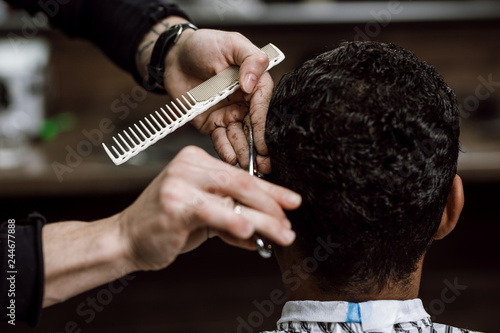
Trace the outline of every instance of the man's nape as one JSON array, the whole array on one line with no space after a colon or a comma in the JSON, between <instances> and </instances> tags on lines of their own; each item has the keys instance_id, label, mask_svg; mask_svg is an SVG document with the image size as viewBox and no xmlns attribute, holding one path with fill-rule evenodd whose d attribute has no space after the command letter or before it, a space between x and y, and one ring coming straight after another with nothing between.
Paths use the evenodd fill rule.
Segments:
<instances>
[{"instance_id":1,"label":"man's nape","mask_svg":"<svg viewBox=\"0 0 500 333\"><path fill-rule=\"evenodd\" d=\"M292 247L279 249L278 254L286 289L295 289L293 297L303 299L363 301L373 299L414 299L418 291L423 257L440 225L447 200L455 178L459 148L459 130L457 106L455 95L432 66L418 60L415 55L395 45L375 42L346 42L333 50L317 56L283 77L275 90L270 106L266 127L266 140L274 171L268 176L271 182L289 187L302 195L303 203L299 209L288 213L298 238ZM287 286L286 277L295 284Z\"/></svg>"}]
</instances>

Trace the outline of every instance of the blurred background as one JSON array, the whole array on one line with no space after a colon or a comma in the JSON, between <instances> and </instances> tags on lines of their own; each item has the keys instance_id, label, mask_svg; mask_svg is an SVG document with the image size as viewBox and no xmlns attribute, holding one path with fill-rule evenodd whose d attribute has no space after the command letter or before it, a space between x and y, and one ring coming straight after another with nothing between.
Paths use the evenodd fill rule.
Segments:
<instances>
[{"instance_id":1,"label":"blurred background","mask_svg":"<svg viewBox=\"0 0 500 333\"><path fill-rule=\"evenodd\" d=\"M275 81L304 60L334 47L342 40L377 40L398 44L412 51L421 59L435 66L456 93L461 106L462 152L459 161L459 173L463 178L466 194L465 208L458 226L450 236L434 244L426 258L420 296L434 320L460 327L499 333L500 263L498 245L500 214L498 190L500 183L500 4L496 1L313 1L185 0L177 1L199 27L239 31L260 47L271 41L286 54L286 61L271 71ZM0 220L25 218L30 212L39 211L50 221L75 220L90 221L111 215L127 207L181 148L192 144L200 146L215 155L209 138L200 135L188 125L162 140L124 165L116 167L107 157L99 144L165 103L165 97L142 92L131 79L88 42L70 39L60 32L49 28L43 15L32 16L11 9L0 0ZM213 238L196 251L182 256L171 266L159 272L137 273L116 283L120 290L105 285L45 310L38 328L33 330L19 322L15 332L255 332L274 329L282 304L268 305L273 291L282 288L278 269L273 259L265 260L253 253L232 248ZM452 298L448 290L450 285L460 285ZM0 325L0 331L12 330L12 326ZM93 298L98 301L94 309L90 304Z\"/></svg>"}]
</instances>

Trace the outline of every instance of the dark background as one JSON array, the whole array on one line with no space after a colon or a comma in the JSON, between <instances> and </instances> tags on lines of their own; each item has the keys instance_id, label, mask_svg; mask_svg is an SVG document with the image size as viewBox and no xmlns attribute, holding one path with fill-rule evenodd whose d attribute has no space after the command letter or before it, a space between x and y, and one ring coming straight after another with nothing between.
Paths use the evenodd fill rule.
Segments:
<instances>
[{"instance_id":1,"label":"dark background","mask_svg":"<svg viewBox=\"0 0 500 333\"><path fill-rule=\"evenodd\" d=\"M147 99L123 121L110 111L110 104L123 93L130 92L135 83L106 59L96 48L86 42L68 39L60 33L47 30L40 33L52 46L50 102L45 115L52 117L64 111L72 113L77 121L72 132L63 132L51 141L34 139L33 148L41 154L44 167L40 173L32 174L22 168L14 170L0 170L0 220L24 218L31 211L39 211L51 222L70 220L90 221L112 215L128 206L181 147L190 144L197 144L212 152L209 138L201 137L188 127L150 148L136 164L114 167L99 147L59 183L51 167L52 161L64 162L66 144L75 147L83 138L82 129L94 129L103 117L109 117L118 128L123 128L165 103L164 97L148 95ZM134 273L121 292L110 295L108 284L44 310L40 325L33 330L18 322L14 331L11 326L0 324L0 331L31 332L96 332L254 332L273 329L281 311L281 304L258 311L259 304L267 304L273 290L282 288L278 269L274 259L264 260L256 254L227 246L217 239L212 239L196 251L180 256L170 267L158 272ZM498 91L494 91L490 98L462 122L461 140L464 153L460 156L459 173L463 177L466 197L464 210L458 225L452 234L432 246L425 260L420 297L435 321L481 331L499 332L500 265L498 245L500 214L498 190L500 183L500 129L485 131L485 124L495 124L500 117ZM479 83L478 78L492 76L494 82L500 81L500 16L499 19L463 19L394 21L381 29L373 39L398 44L416 53L419 58L434 65L457 94L460 103L474 92ZM260 47L272 41L288 56L284 63L272 70L273 79L277 80L287 71L311 56L335 47L341 40L353 40L358 28L365 32L367 22L291 24L259 24L257 19L254 23L238 25L216 20L208 20L199 26L240 31ZM88 324L89 312L77 313L78 308L87 310L88 299L97 297L107 303ZM453 301L446 301L451 295L446 289L449 283L463 286Z\"/></svg>"}]
</instances>

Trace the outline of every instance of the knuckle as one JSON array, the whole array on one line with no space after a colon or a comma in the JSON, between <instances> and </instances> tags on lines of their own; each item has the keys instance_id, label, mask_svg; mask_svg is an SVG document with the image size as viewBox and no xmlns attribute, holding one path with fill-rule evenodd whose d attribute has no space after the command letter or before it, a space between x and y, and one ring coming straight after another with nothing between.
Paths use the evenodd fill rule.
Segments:
<instances>
[{"instance_id":1,"label":"knuckle","mask_svg":"<svg viewBox=\"0 0 500 333\"><path fill-rule=\"evenodd\" d=\"M269 62L269 58L268 57L264 52L259 50L259 52L257 52L255 56L255 60L258 64L267 66Z\"/></svg>"},{"instance_id":2,"label":"knuckle","mask_svg":"<svg viewBox=\"0 0 500 333\"><path fill-rule=\"evenodd\" d=\"M235 201L230 197L225 197L223 200L223 204L227 207L232 208L235 206Z\"/></svg>"},{"instance_id":3,"label":"knuckle","mask_svg":"<svg viewBox=\"0 0 500 333\"><path fill-rule=\"evenodd\" d=\"M246 38L242 34L238 32L231 31L229 32L225 32L221 35L222 37L225 41L230 43L229 45L239 46L243 42L245 42Z\"/></svg>"},{"instance_id":4,"label":"knuckle","mask_svg":"<svg viewBox=\"0 0 500 333\"><path fill-rule=\"evenodd\" d=\"M210 205L205 202L205 200L202 201L202 202L195 207L194 208L194 212L193 212L196 219L203 222L210 220L212 213L210 209Z\"/></svg>"},{"instance_id":5,"label":"knuckle","mask_svg":"<svg viewBox=\"0 0 500 333\"><path fill-rule=\"evenodd\" d=\"M247 173L242 173L241 176L237 177L234 178L235 184L236 186L242 190L250 190L254 188L255 188L255 183L254 185L253 180L250 175L246 174Z\"/></svg>"},{"instance_id":6,"label":"knuckle","mask_svg":"<svg viewBox=\"0 0 500 333\"><path fill-rule=\"evenodd\" d=\"M226 188L224 187L230 186L231 177L230 173L225 170L219 169L213 169L208 172L208 175L211 179L218 187L219 188Z\"/></svg>"},{"instance_id":7,"label":"knuckle","mask_svg":"<svg viewBox=\"0 0 500 333\"><path fill-rule=\"evenodd\" d=\"M190 163L186 160L176 160L171 162L165 169L163 175L162 188L168 188L171 186L175 186L176 182L180 179L182 179L186 172L190 167Z\"/></svg>"},{"instance_id":8,"label":"knuckle","mask_svg":"<svg viewBox=\"0 0 500 333\"><path fill-rule=\"evenodd\" d=\"M196 146L191 146L193 145L185 147L179 152L179 154L177 155L182 156L190 157L193 155L203 154L201 153L204 152L202 149Z\"/></svg>"},{"instance_id":9,"label":"knuckle","mask_svg":"<svg viewBox=\"0 0 500 333\"><path fill-rule=\"evenodd\" d=\"M221 159L231 165L236 165L236 164L238 161L237 157L232 150L231 152L230 149L232 149L232 147L230 144L226 144L225 147L223 147L217 151Z\"/></svg>"},{"instance_id":10,"label":"knuckle","mask_svg":"<svg viewBox=\"0 0 500 333\"><path fill-rule=\"evenodd\" d=\"M236 135L242 130L242 122L240 121L238 122L233 122L229 123L226 129L227 134Z\"/></svg>"},{"instance_id":11,"label":"knuckle","mask_svg":"<svg viewBox=\"0 0 500 333\"><path fill-rule=\"evenodd\" d=\"M165 213L169 216L176 216L180 207L181 207L180 202L179 194L183 187L180 181L175 180L166 183L165 182L161 189L161 194L159 197L159 203Z\"/></svg>"},{"instance_id":12,"label":"knuckle","mask_svg":"<svg viewBox=\"0 0 500 333\"><path fill-rule=\"evenodd\" d=\"M230 143L225 143L225 144L217 149L216 149L221 159L231 165L235 165L237 162L237 156L236 156L232 147Z\"/></svg>"},{"instance_id":13,"label":"knuckle","mask_svg":"<svg viewBox=\"0 0 500 333\"><path fill-rule=\"evenodd\" d=\"M235 39L244 40L246 41L247 39L242 33L238 32L230 32L230 36Z\"/></svg>"}]
</instances>

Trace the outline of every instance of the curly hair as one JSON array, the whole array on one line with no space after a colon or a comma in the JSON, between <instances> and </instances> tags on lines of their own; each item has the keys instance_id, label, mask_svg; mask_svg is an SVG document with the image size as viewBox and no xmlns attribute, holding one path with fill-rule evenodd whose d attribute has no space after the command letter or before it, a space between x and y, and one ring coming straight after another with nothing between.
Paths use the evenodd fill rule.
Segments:
<instances>
[{"instance_id":1,"label":"curly hair","mask_svg":"<svg viewBox=\"0 0 500 333\"><path fill-rule=\"evenodd\" d=\"M319 263L314 275L324 291L344 292L353 288L365 290L381 289L391 283L405 283L430 244L440 222L456 171L459 148L459 123L456 97L433 66L419 61L415 55L395 45L369 41L365 42L344 42L337 48L311 59L283 77L278 84L271 101L266 126L266 140L274 171L267 177L271 182L288 187L302 195L303 203L299 209L287 213L297 234L296 244L303 258L312 257L317 244L316 238L329 235L332 242L340 244L328 259Z\"/></svg>"}]
</instances>

